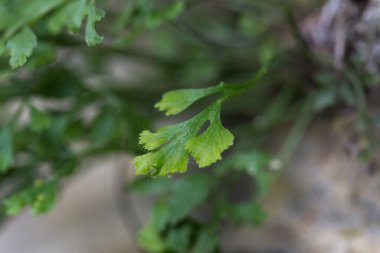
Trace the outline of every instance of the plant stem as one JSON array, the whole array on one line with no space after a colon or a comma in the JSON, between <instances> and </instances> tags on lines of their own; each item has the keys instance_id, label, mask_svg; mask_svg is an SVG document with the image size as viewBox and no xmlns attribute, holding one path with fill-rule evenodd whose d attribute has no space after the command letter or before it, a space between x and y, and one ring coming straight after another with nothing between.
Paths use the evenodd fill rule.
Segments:
<instances>
[{"instance_id":1,"label":"plant stem","mask_svg":"<svg viewBox=\"0 0 380 253\"><path fill-rule=\"evenodd\" d=\"M365 84L358 74L350 71L348 71L347 76L351 84L356 98L355 100L356 108L359 114L359 119L363 124L366 138L368 142L370 150L372 150L376 149L377 145L376 137L373 131L371 123L371 119L369 114L368 111L368 107L365 95L365 91L364 90Z\"/></svg>"},{"instance_id":2,"label":"plant stem","mask_svg":"<svg viewBox=\"0 0 380 253\"><path fill-rule=\"evenodd\" d=\"M288 163L297 147L311 121L312 121L314 114L312 110L312 105L313 97L311 97L306 100L301 112L293 127L287 137L280 151L278 156L281 160L281 163L284 165Z\"/></svg>"}]
</instances>

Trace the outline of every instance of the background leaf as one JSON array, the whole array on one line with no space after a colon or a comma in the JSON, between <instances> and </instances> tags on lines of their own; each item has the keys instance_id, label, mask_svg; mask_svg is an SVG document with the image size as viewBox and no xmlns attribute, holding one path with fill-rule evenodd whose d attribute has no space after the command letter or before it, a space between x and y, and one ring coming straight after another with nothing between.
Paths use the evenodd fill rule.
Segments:
<instances>
[{"instance_id":1,"label":"background leaf","mask_svg":"<svg viewBox=\"0 0 380 253\"><path fill-rule=\"evenodd\" d=\"M48 114L39 110L35 107L31 105L30 107L31 119L31 124L30 126L32 130L36 132L40 132L50 127L51 125L51 119Z\"/></svg>"},{"instance_id":2,"label":"background leaf","mask_svg":"<svg viewBox=\"0 0 380 253\"><path fill-rule=\"evenodd\" d=\"M22 30L9 40L6 45L10 53L10 62L9 60L10 65L13 69L21 66L25 64L27 60L32 54L33 50L37 45L37 40L36 36L30 28L25 28Z\"/></svg>"},{"instance_id":3,"label":"background leaf","mask_svg":"<svg viewBox=\"0 0 380 253\"><path fill-rule=\"evenodd\" d=\"M102 10L95 7L94 1L90 1L87 6L86 9L87 16L87 20L85 32L85 39L88 46L94 46L101 43L103 41L103 37L98 34L95 29L95 23L99 21L105 17L105 12Z\"/></svg>"},{"instance_id":4,"label":"background leaf","mask_svg":"<svg viewBox=\"0 0 380 253\"><path fill-rule=\"evenodd\" d=\"M13 157L13 151L12 134L13 134L10 126L6 126L1 129L0 134L0 172L6 172L9 168L13 162L14 158Z\"/></svg>"}]
</instances>

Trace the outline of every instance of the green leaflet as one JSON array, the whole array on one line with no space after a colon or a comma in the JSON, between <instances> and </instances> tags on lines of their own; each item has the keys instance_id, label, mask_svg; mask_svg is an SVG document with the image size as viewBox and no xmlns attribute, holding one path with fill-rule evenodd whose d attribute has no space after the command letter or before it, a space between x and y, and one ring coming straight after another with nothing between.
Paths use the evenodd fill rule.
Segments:
<instances>
[{"instance_id":1,"label":"green leaflet","mask_svg":"<svg viewBox=\"0 0 380 253\"><path fill-rule=\"evenodd\" d=\"M67 4L62 8L57 11L48 21L47 26L50 32L54 34L59 33L65 26L72 32L78 31L82 23L83 19L85 15L86 0L77 0Z\"/></svg>"},{"instance_id":2,"label":"green leaflet","mask_svg":"<svg viewBox=\"0 0 380 253\"><path fill-rule=\"evenodd\" d=\"M33 50L37 45L37 38L36 36L29 27L29 25L35 23L35 21L41 18L49 12L60 5L65 0L21 0L16 4L10 3L3 3L3 5L0 9L0 32L3 32L0 38L0 55L4 53L6 50L9 51L10 57L9 63L12 69L22 66L32 54Z\"/></svg>"},{"instance_id":3,"label":"green leaflet","mask_svg":"<svg viewBox=\"0 0 380 253\"><path fill-rule=\"evenodd\" d=\"M18 7L13 11L15 11L18 18L20 18L21 22L19 22L23 25L27 24L40 18L48 13L52 10L58 7L67 0L32 0L34 1L26 0L20 0L20 1L16 6Z\"/></svg>"},{"instance_id":4,"label":"green leaflet","mask_svg":"<svg viewBox=\"0 0 380 253\"><path fill-rule=\"evenodd\" d=\"M88 46L94 46L101 43L103 41L103 37L98 34L95 29L95 23L99 21L103 18L105 17L105 13L103 10L96 8L96 7L93 0L89 4L88 3L86 15L87 13L87 21L85 33L85 39Z\"/></svg>"},{"instance_id":5,"label":"green leaflet","mask_svg":"<svg viewBox=\"0 0 380 253\"><path fill-rule=\"evenodd\" d=\"M9 63L10 65L13 69L23 65L26 61L28 57L30 57L33 51L33 50L37 45L37 40L36 36L30 28L26 27L7 42L6 47L9 49L10 53L10 59Z\"/></svg>"},{"instance_id":6,"label":"green leaflet","mask_svg":"<svg viewBox=\"0 0 380 253\"><path fill-rule=\"evenodd\" d=\"M53 10L57 8L63 3L68 0L20 0L16 1L12 0L3 0L2 6L0 8L0 31L3 32L2 37L6 40L13 36L17 31L21 30L26 27L38 20Z\"/></svg>"},{"instance_id":7,"label":"green leaflet","mask_svg":"<svg viewBox=\"0 0 380 253\"><path fill-rule=\"evenodd\" d=\"M176 90L165 93L162 98L159 102L155 104L155 108L161 111L164 111L166 116L178 114L187 108L196 101L202 98L207 96L221 91L221 85L217 86L203 89L188 89Z\"/></svg>"},{"instance_id":8,"label":"green leaflet","mask_svg":"<svg viewBox=\"0 0 380 253\"><path fill-rule=\"evenodd\" d=\"M31 206L33 214L41 214L46 213L54 207L56 200L56 192L58 185L58 181L55 179L45 181L37 180L31 187L17 193L6 199L5 199L3 203L7 214L12 215L18 214L21 210L27 206Z\"/></svg>"},{"instance_id":9,"label":"green leaflet","mask_svg":"<svg viewBox=\"0 0 380 253\"><path fill-rule=\"evenodd\" d=\"M223 100L219 99L205 109L200 113L192 118L184 122L159 129L157 133L152 133L148 131L143 131L140 135L140 143L150 152L144 155L139 156L135 158L134 162L137 174L147 174L163 176L177 172L183 173L187 170L188 156L190 153L201 168L212 164L221 158L221 153L233 143L233 137L231 133L222 126L219 117L221 106ZM209 121L210 125L203 134L197 135L203 125Z\"/></svg>"},{"instance_id":10,"label":"green leaflet","mask_svg":"<svg viewBox=\"0 0 380 253\"><path fill-rule=\"evenodd\" d=\"M71 32L78 32L85 18L87 17L85 32L85 40L88 46L93 46L102 42L103 37L98 34L95 29L95 23L99 21L105 16L105 12L95 6L95 1L81 0L20 0L15 4L10 1L4 0L7 2L0 6L0 56L9 53L10 57L9 63L12 69L19 67L25 64L27 60L32 54L34 49L37 45L37 39L38 35L34 34L31 28L37 31L34 27L45 26L50 33L57 34L66 28Z\"/></svg>"},{"instance_id":11,"label":"green leaflet","mask_svg":"<svg viewBox=\"0 0 380 253\"><path fill-rule=\"evenodd\" d=\"M70 2L56 12L50 19L47 25L50 32L54 34L60 32L65 26L72 32L77 32L80 28L84 18L87 17L87 20L85 30L85 40L88 46L94 46L102 42L103 37L98 34L95 29L95 23L99 21L105 17L105 12L95 6L95 1L93 0L88 2L87 0L75 0L77 1Z\"/></svg>"},{"instance_id":12,"label":"green leaflet","mask_svg":"<svg viewBox=\"0 0 380 253\"><path fill-rule=\"evenodd\" d=\"M216 117L212 120L210 125L205 132L189 140L185 145L186 148L191 154L199 165L200 167L204 167L208 166L217 161L221 159L221 153L226 149L233 144L234 136L226 129L222 125L220 120L219 113L212 116Z\"/></svg>"},{"instance_id":13,"label":"green leaflet","mask_svg":"<svg viewBox=\"0 0 380 253\"><path fill-rule=\"evenodd\" d=\"M177 172L182 173L187 170L188 160L188 155L191 155L200 167L205 167L210 165L221 159L221 153L233 144L234 136L222 124L220 118L221 105L225 99L239 94L243 91L256 85L267 72L270 61L269 59L255 74L252 78L245 82L240 84L226 84L222 82L218 85L213 87L202 89L186 89L171 91L163 95L162 99L154 106L161 111L165 111L166 115L172 115L181 112L198 100L209 95L217 93L221 93L221 97L197 115L190 119L181 123L163 127L155 133L146 130L141 133L139 142L149 153L138 156L134 159L134 163L136 170L136 174L145 174L163 176L172 174ZM202 127L209 122L209 126L202 133L198 134Z\"/></svg>"}]
</instances>

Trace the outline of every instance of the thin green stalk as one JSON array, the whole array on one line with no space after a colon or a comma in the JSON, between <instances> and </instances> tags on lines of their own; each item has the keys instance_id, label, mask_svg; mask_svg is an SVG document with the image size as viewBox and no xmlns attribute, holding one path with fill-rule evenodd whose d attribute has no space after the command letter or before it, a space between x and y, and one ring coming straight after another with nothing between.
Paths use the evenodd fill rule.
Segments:
<instances>
[{"instance_id":1,"label":"thin green stalk","mask_svg":"<svg viewBox=\"0 0 380 253\"><path fill-rule=\"evenodd\" d=\"M308 43L303 36L294 17L293 8L293 7L288 5L285 9L285 13L288 24L291 30L293 36L296 40L297 44L298 43L302 53L307 60L311 63L315 63L316 62L315 57Z\"/></svg>"},{"instance_id":2,"label":"thin green stalk","mask_svg":"<svg viewBox=\"0 0 380 253\"><path fill-rule=\"evenodd\" d=\"M355 100L356 108L359 114L359 118L360 120L363 124L366 138L368 142L370 150L374 150L377 146L377 144L376 137L373 130L370 116L368 112L368 107L365 95L365 91L364 90L365 84L356 73L349 72L348 71L347 76L352 86L354 94L356 99Z\"/></svg>"},{"instance_id":3,"label":"thin green stalk","mask_svg":"<svg viewBox=\"0 0 380 253\"><path fill-rule=\"evenodd\" d=\"M281 161L282 165L284 165L288 163L296 149L299 143L304 135L307 128L312 120L314 116L312 109L312 105L313 97L307 99L303 108L295 124L288 135L280 151L278 156Z\"/></svg>"},{"instance_id":4,"label":"thin green stalk","mask_svg":"<svg viewBox=\"0 0 380 253\"><path fill-rule=\"evenodd\" d=\"M256 86L259 82L268 72L273 61L272 62L273 57L272 57L266 61L258 71L259 72L256 72L252 78L242 84L234 85L225 84L223 83L219 86L224 93L225 94L224 98L232 98L230 97L236 96L247 90Z\"/></svg>"},{"instance_id":5,"label":"thin green stalk","mask_svg":"<svg viewBox=\"0 0 380 253\"><path fill-rule=\"evenodd\" d=\"M279 163L276 165L272 165L272 169L276 172L272 174L270 180L269 185L273 185L278 178L281 174L282 170L289 162L295 152L298 145L303 137L315 114L314 114L312 106L314 98L314 96L309 96L306 100L300 114L285 140L278 154L277 158L273 158ZM265 197L264 194L261 199Z\"/></svg>"}]
</instances>

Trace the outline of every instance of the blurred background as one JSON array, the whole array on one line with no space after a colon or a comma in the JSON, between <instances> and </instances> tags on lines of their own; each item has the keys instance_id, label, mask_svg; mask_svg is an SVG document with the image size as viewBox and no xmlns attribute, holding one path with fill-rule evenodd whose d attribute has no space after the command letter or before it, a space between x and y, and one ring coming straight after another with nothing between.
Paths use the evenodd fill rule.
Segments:
<instances>
[{"instance_id":1,"label":"blurred background","mask_svg":"<svg viewBox=\"0 0 380 253\"><path fill-rule=\"evenodd\" d=\"M45 0L0 2L0 13L18 13L25 16L40 12L25 23L34 33L38 41L23 68L11 69L5 52L0 61L0 189L1 208L0 253L167 252L212 252L295 253L332 252L336 253L377 252L379 247L380 217L378 158L380 115L378 108L380 48L379 40L380 2L376 0L281 1L223 0L173 0L95 1L62 1L53 7ZM166 91L185 88L204 88L221 83L238 84L248 80L271 56L272 60L267 74L251 89L224 102L221 115L222 122L235 136L234 146L223 154L223 159L209 168L199 169L191 158L188 173L167 178L135 177L133 157L146 153L139 143L139 133L146 129L156 131L159 127L183 121L195 115L216 98L211 96L198 102L178 116L167 117L153 107ZM0 21L1 41L6 41L12 26L4 14ZM82 4L88 8L80 15L79 30L70 28L77 21L74 10ZM88 37L97 38L94 32L105 38L98 45L89 47ZM87 27L90 22L96 23L96 32Z\"/></svg>"}]
</instances>

